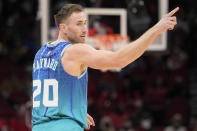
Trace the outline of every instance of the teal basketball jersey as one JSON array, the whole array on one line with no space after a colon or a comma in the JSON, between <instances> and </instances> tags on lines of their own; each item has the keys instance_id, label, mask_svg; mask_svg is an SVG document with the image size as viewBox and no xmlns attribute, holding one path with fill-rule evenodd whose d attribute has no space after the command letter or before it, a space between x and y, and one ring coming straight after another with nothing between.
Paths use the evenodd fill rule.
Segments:
<instances>
[{"instance_id":1,"label":"teal basketball jersey","mask_svg":"<svg viewBox=\"0 0 197 131\"><path fill-rule=\"evenodd\" d=\"M48 43L41 47L35 56L33 66L33 72L32 70L33 78L33 98L32 121L32 125L36 125L54 120L65 119L71 119L78 123L82 128L88 128L87 121L87 88L88 76L87 69L82 75L78 77L69 75L64 69L61 60L63 54L67 47L71 45L70 43L66 42L60 42L53 45Z\"/></svg>"}]
</instances>

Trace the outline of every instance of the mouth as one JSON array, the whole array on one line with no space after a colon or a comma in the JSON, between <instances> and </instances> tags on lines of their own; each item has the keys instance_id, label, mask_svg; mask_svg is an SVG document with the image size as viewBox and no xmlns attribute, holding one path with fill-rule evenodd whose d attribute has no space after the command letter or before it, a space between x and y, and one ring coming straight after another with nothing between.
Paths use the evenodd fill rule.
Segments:
<instances>
[{"instance_id":1,"label":"mouth","mask_svg":"<svg viewBox=\"0 0 197 131\"><path fill-rule=\"evenodd\" d=\"M87 37L85 36L79 36L83 39L85 39Z\"/></svg>"}]
</instances>

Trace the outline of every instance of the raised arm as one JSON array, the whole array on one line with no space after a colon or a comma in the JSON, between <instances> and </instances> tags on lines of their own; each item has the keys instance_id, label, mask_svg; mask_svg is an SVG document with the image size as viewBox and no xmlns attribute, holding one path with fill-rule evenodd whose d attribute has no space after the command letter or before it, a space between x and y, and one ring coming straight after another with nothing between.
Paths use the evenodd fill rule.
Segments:
<instances>
[{"instance_id":1,"label":"raised arm","mask_svg":"<svg viewBox=\"0 0 197 131\"><path fill-rule=\"evenodd\" d=\"M180 9L177 7L169 13L164 16L163 17L160 21L146 32L139 38L135 41L131 43L125 47L121 49L117 52L119 57L119 58L123 64L123 67L127 65L135 60L143 54L144 52L148 47L155 39L157 36L161 34L167 30L173 30L175 25L177 24L177 21L175 16L172 16Z\"/></svg>"},{"instance_id":2,"label":"raised arm","mask_svg":"<svg viewBox=\"0 0 197 131\"><path fill-rule=\"evenodd\" d=\"M79 64L83 64L89 67L96 69L105 69L122 68L126 66L141 56L148 47L155 39L157 36L161 34L167 30L172 30L177 23L175 15L174 17L173 15L180 9L177 7L169 13L164 16L160 21L146 32L139 38L126 46L115 52L103 50L96 50L90 46L85 44L75 44L69 47L66 52L65 54L70 61L74 61Z\"/></svg>"}]
</instances>

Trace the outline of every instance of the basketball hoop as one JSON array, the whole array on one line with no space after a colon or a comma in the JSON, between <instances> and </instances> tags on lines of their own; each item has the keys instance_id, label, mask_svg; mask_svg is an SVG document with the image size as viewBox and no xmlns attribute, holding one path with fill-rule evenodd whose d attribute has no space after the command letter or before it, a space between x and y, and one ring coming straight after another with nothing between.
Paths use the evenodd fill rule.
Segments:
<instances>
[{"instance_id":1,"label":"basketball hoop","mask_svg":"<svg viewBox=\"0 0 197 131\"><path fill-rule=\"evenodd\" d=\"M127 44L128 44L129 40L129 37L127 36L123 36L119 34L107 34L105 35L96 35L92 37L88 37L87 42L87 43L91 45L95 48L97 49L108 50L115 51L124 46Z\"/></svg>"},{"instance_id":2,"label":"basketball hoop","mask_svg":"<svg viewBox=\"0 0 197 131\"><path fill-rule=\"evenodd\" d=\"M92 46L96 49L104 50L108 50L115 51L125 46L129 43L129 37L127 36L123 36L119 34L107 34L105 35L96 35L92 37L88 37L86 43L90 44ZM120 69L111 69L109 70L100 70L103 72L109 71L118 72L122 70Z\"/></svg>"}]
</instances>

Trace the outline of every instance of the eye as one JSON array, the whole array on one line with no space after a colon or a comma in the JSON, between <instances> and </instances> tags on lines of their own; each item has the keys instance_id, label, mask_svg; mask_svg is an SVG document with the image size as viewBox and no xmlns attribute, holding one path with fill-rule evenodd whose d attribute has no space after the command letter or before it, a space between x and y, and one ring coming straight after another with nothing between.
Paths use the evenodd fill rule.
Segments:
<instances>
[{"instance_id":1,"label":"eye","mask_svg":"<svg viewBox=\"0 0 197 131\"><path fill-rule=\"evenodd\" d=\"M78 26L82 24L81 23L77 23Z\"/></svg>"}]
</instances>

